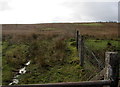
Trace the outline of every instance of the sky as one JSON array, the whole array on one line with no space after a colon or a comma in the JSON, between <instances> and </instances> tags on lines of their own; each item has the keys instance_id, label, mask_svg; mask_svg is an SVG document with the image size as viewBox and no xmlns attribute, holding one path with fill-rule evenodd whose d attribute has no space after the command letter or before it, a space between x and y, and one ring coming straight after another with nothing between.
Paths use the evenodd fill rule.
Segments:
<instances>
[{"instance_id":1,"label":"sky","mask_svg":"<svg viewBox=\"0 0 120 87\"><path fill-rule=\"evenodd\" d=\"M118 21L118 1L120 0L0 0L0 24L27 24L44 23L62 23L71 22L69 23L78 22L87 22L110 21Z\"/></svg>"}]
</instances>

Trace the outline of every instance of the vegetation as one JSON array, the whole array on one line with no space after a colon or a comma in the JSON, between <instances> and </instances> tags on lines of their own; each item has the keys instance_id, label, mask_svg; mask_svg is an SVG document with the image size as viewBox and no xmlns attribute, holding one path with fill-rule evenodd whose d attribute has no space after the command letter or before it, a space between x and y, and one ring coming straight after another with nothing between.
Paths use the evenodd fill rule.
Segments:
<instances>
[{"instance_id":1,"label":"vegetation","mask_svg":"<svg viewBox=\"0 0 120 87\"><path fill-rule=\"evenodd\" d=\"M103 26L103 24L99 23L85 23L87 24L84 23L82 24L75 24L78 25L89 26Z\"/></svg>"},{"instance_id":2,"label":"vegetation","mask_svg":"<svg viewBox=\"0 0 120 87\"><path fill-rule=\"evenodd\" d=\"M3 55L2 53L3 71L3 85L8 85L12 80L13 76L15 76L20 68L23 68L24 64L28 61L31 60L31 64L27 67L27 72L19 77L19 84L49 83L62 82L74 82L78 81L89 80L90 76L96 74L94 65L93 65L87 61L86 62L85 67L81 67L79 64L79 60L78 53L76 48L75 33L75 28L81 29L80 30L82 35L84 36L85 40L85 45L91 50L98 56L100 60L104 61L104 55L105 51L118 51L120 48L118 45L118 40L119 40L116 36L116 30L112 31L114 32L109 31L111 30L116 28L116 23L111 24L98 23L92 24L48 24L28 25L17 25L17 29L16 29L15 25L3 25L3 38L2 47ZM110 30L108 28L110 24ZM103 32L103 28L105 29Z\"/></svg>"},{"instance_id":3,"label":"vegetation","mask_svg":"<svg viewBox=\"0 0 120 87\"><path fill-rule=\"evenodd\" d=\"M106 40L102 39L104 40L98 39L99 40L95 39L90 39L86 40L86 45L89 46L90 49L95 50L102 50L106 48L106 51L116 51L120 49L120 45L119 47L118 42L117 40L111 40L107 39L109 40ZM113 49L110 49L111 48Z\"/></svg>"},{"instance_id":4,"label":"vegetation","mask_svg":"<svg viewBox=\"0 0 120 87\"><path fill-rule=\"evenodd\" d=\"M27 69L28 73L26 76L24 73L24 75L20 77L20 84L24 84L37 83L50 83L61 82L78 81L82 80L82 78L80 77L84 76L85 73L87 73L87 71L83 71L82 72L83 68L79 66L79 60L77 56L76 56L74 52L76 51L75 47L72 47L70 43L72 43L68 41L63 42L62 40L58 40L57 44L53 47L52 51L55 51L55 53L51 55L51 57L48 56L48 58L44 59L44 63L43 65L45 66L41 67L41 62L40 64L40 65L36 65L39 63L35 62L35 64L32 63ZM47 64L44 64L46 63L45 60L47 61L48 60ZM51 50L48 51L45 52L50 52ZM69 43L67 43L65 42L69 42ZM49 46L46 47L49 48ZM45 53L48 54L50 53ZM40 62L42 61L38 61ZM51 49L51 46L50 47ZM70 55L71 54L73 55Z\"/></svg>"}]
</instances>

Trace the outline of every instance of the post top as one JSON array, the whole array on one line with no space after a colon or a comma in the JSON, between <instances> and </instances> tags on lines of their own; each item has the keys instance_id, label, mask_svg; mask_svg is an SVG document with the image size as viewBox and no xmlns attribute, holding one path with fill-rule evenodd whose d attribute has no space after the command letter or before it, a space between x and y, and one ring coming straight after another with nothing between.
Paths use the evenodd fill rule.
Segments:
<instances>
[{"instance_id":1,"label":"post top","mask_svg":"<svg viewBox=\"0 0 120 87\"><path fill-rule=\"evenodd\" d=\"M118 52L106 52L106 54L118 54Z\"/></svg>"}]
</instances>

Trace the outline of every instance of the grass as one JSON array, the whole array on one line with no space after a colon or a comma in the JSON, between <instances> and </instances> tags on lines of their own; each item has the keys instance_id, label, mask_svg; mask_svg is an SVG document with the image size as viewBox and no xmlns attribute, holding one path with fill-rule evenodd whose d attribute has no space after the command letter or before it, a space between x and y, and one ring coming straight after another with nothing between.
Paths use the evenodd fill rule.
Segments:
<instances>
[{"instance_id":1,"label":"grass","mask_svg":"<svg viewBox=\"0 0 120 87\"><path fill-rule=\"evenodd\" d=\"M29 84L33 83L31 84L36 83L34 84L41 83L49 83L64 82L73 82L80 81L80 77L81 79L82 75L84 75L84 71L83 74L82 74L80 70L81 70L80 66L74 65L73 65L67 64L69 65L59 66L57 65L53 67L48 70L46 70L40 73L40 70L38 74L37 71L32 72L32 77L31 74L29 74L21 76L20 80L21 78L20 84Z\"/></svg>"},{"instance_id":2,"label":"grass","mask_svg":"<svg viewBox=\"0 0 120 87\"><path fill-rule=\"evenodd\" d=\"M55 28L43 28L45 29L41 29L39 30L49 31L58 30Z\"/></svg>"},{"instance_id":3,"label":"grass","mask_svg":"<svg viewBox=\"0 0 120 87\"><path fill-rule=\"evenodd\" d=\"M3 65L3 72L2 70L3 74L2 79L3 83L1 84L5 85L8 85L8 82L9 84L12 78L13 78L13 74L12 69L14 69L10 66L6 64L7 65ZM4 59L3 57L3 61L6 61ZM4 63L3 62L3 64L4 64Z\"/></svg>"},{"instance_id":4,"label":"grass","mask_svg":"<svg viewBox=\"0 0 120 87\"><path fill-rule=\"evenodd\" d=\"M17 50L21 53L20 56L24 56L21 54L26 54L28 51L32 55L30 59L32 60L32 63L27 68L27 73L19 77L20 81L19 85L20 84L33 84L48 83L67 82L74 82L87 80L89 79L91 75L95 75L97 72L95 67L89 61L85 61L85 65L84 67L80 67L79 62L79 57L77 56L76 41L73 39L68 39L62 40L64 39L59 39L58 38L56 43L54 40L56 40L56 39L51 40L47 40L48 39L44 40L40 40L42 41L36 40L32 42L27 45L23 44L15 44L11 45L7 42L3 42L3 47L4 53L10 57L13 57ZM116 46L117 45L117 41L109 40L103 40L91 39L87 39L85 42L85 43L88 47L94 51L97 50L104 50L107 46L108 42L112 44L112 46ZM3 73L3 81L5 86L5 84L7 85L15 74L13 71L14 70L18 70L16 69L22 67L20 63L20 66L14 67L12 66L16 63L12 62L14 64L7 64L7 61L9 60L5 60L9 57L3 56L3 62L4 66ZM55 51L57 53L58 51L58 54L56 54L55 53L53 57L51 54L51 51ZM41 57L47 58L44 60L46 61L41 60ZM63 55L67 55L59 57L61 56L59 54ZM61 58L65 60L59 60L57 59L62 59ZM64 53L66 54L62 54L62 50ZM27 56L25 56L24 58L25 60ZM44 66L40 64L42 64L43 62ZM38 55L36 56L33 55ZM22 63L24 62L23 60ZM17 56L19 56L18 54ZM51 57L49 56L51 55ZM40 57L38 57L39 55ZM7 75L7 79L6 77ZM56 49L58 50L55 50Z\"/></svg>"},{"instance_id":5,"label":"grass","mask_svg":"<svg viewBox=\"0 0 120 87\"><path fill-rule=\"evenodd\" d=\"M19 85L20 84L30 84L47 83L65 82L75 82L79 81L88 80L90 76L89 75L89 74L94 75L98 72L96 71L95 73L96 68L88 61L85 61L85 65L84 68L79 66L79 57L77 55L76 45L76 41L73 39L67 39L69 40L65 40L66 45L67 49L65 49L67 53L65 59L66 62L62 64L57 61L55 61L59 63L57 65L51 64L51 62L47 62L48 64L48 65L50 64L50 66L46 67L41 67L40 68L41 64L39 66L39 63L41 60L38 62L36 62L33 60L31 60L35 62L34 64L33 62L28 68L27 66L27 73L19 77L20 81ZM92 48L92 50L104 50L102 49L106 48L108 42L112 42L112 44L116 45L117 43L116 41L108 40L101 40L91 39L87 39L85 44L88 46ZM7 42L2 42L4 43L3 48L7 50L6 51L5 53L8 55L14 54L16 50L17 49L21 50L24 54L25 50L24 52L25 49L28 50L28 46L22 44L18 45L15 45L9 46ZM5 57L3 57L3 64L7 64L6 65L4 65L3 73L4 71L3 77L3 81L7 83L11 80L14 74L13 72L12 74L12 70L16 70L16 68L14 67L10 67L12 66L5 63ZM50 46L51 48L53 43L52 43L48 45L48 42L45 40L41 41L33 44L32 43L30 47L35 46L39 46L46 47L46 44L49 50L51 50L52 49L48 47ZM46 56L49 55L48 50L44 51L48 55L44 55ZM58 45L57 48L58 51L60 45ZM39 49L45 49L40 47ZM40 52L40 51L36 49L36 51ZM8 76L6 79L5 76ZM35 61L38 61L38 58L37 60ZM42 54L44 54L43 52ZM32 49L33 51L33 48Z\"/></svg>"},{"instance_id":6,"label":"grass","mask_svg":"<svg viewBox=\"0 0 120 87\"><path fill-rule=\"evenodd\" d=\"M85 44L91 51L92 49L92 51L96 56L98 60L102 63L102 66L104 66L105 58L105 52L108 52L106 51L111 52L116 52L120 51L120 45L118 45L118 41L114 40L106 39L102 39L90 38L86 40L85 39ZM85 66L87 66L87 68L92 69L90 71L92 72L97 70L97 66L98 68L99 66L95 64L97 64L96 61L92 55L91 57L91 53L89 53L89 57L86 57L85 60ZM96 67L91 67L94 65ZM99 67L98 70L99 72Z\"/></svg>"},{"instance_id":7,"label":"grass","mask_svg":"<svg viewBox=\"0 0 120 87\"><path fill-rule=\"evenodd\" d=\"M21 45L23 44L17 45L9 45L9 43L7 42L3 42L3 46L2 44L3 49L2 64L3 68L2 73L3 71L3 77L2 75L3 81L3 85L8 85L8 83L10 83L12 79L15 74L16 73L12 71L17 71L18 69L18 68L22 67L22 63L23 65L26 61L26 56L27 52L26 54L28 47L25 45Z\"/></svg>"},{"instance_id":8,"label":"grass","mask_svg":"<svg viewBox=\"0 0 120 87\"><path fill-rule=\"evenodd\" d=\"M64 57L66 58L65 60L66 62L62 64L62 63L46 68L41 68L36 64L31 64L27 69L28 72L20 77L19 80L20 78L20 83L18 84L28 84L35 83L33 84L42 83L49 83L64 82L75 82L84 80L86 79L82 77L87 73L86 69L85 71L84 68L80 67L79 62L79 57L77 57L76 48L76 47L72 44L76 42L74 41L66 40L68 41L64 41L67 43L67 49L66 51L68 56Z\"/></svg>"},{"instance_id":9,"label":"grass","mask_svg":"<svg viewBox=\"0 0 120 87\"><path fill-rule=\"evenodd\" d=\"M112 40L100 40L92 39L88 39L87 41L86 39L85 45L87 45L90 49L95 50L102 50L106 48L110 45L112 47L116 48L117 51L120 47L118 44L118 41ZM112 50L114 50L113 48ZM108 51L109 51L109 50L108 49Z\"/></svg>"},{"instance_id":10,"label":"grass","mask_svg":"<svg viewBox=\"0 0 120 87\"><path fill-rule=\"evenodd\" d=\"M88 26L103 26L103 24L99 23L87 23L81 24L83 23L79 24L75 24L77 25Z\"/></svg>"}]
</instances>

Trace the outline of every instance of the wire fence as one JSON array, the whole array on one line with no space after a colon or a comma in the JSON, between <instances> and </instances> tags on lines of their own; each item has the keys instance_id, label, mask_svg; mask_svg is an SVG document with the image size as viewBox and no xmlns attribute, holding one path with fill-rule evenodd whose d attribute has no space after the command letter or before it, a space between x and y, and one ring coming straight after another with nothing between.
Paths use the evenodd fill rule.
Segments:
<instances>
[{"instance_id":1,"label":"wire fence","mask_svg":"<svg viewBox=\"0 0 120 87\"><path fill-rule=\"evenodd\" d=\"M87 76L84 78L88 78L85 80L90 80L95 77L95 76L101 72L103 73L104 70L106 66L105 60L106 62L105 58L102 54L98 56L99 52L98 54L97 51L93 49L92 48L94 44L90 44L90 45L84 43L86 43L86 39L81 35L80 34L79 30L78 32L77 30L76 44L77 42L76 46L78 47L76 47L78 50L80 61L80 66L81 66L88 70L89 71L89 75L85 75ZM100 79L104 79L104 74L103 77L101 75ZM111 80L113 79L111 78L110 78ZM104 58L100 58L103 57L104 57Z\"/></svg>"},{"instance_id":2,"label":"wire fence","mask_svg":"<svg viewBox=\"0 0 120 87\"><path fill-rule=\"evenodd\" d=\"M90 63L97 68L97 69L102 70L105 66L104 62L103 62L98 59L101 59L97 57L99 56L96 56L94 52L86 46L84 44L84 52L85 50L84 54L85 52L84 56L85 54L85 60L88 60L89 62Z\"/></svg>"},{"instance_id":3,"label":"wire fence","mask_svg":"<svg viewBox=\"0 0 120 87\"><path fill-rule=\"evenodd\" d=\"M88 79L87 77L88 82L90 80L95 76L101 71L102 71L105 66L105 64L100 60L99 59L97 55L96 57L96 54L90 49L85 45L84 46L84 66L86 66L89 70L90 71L92 72L90 73ZM86 77L85 76L85 78L86 78Z\"/></svg>"}]
</instances>

